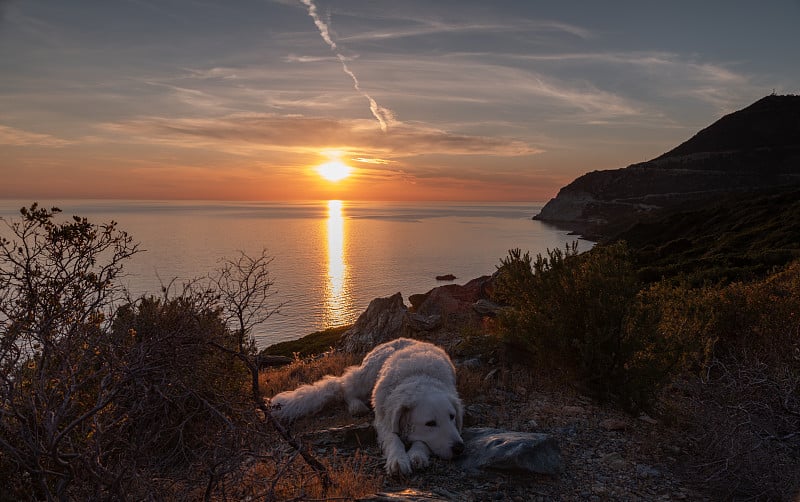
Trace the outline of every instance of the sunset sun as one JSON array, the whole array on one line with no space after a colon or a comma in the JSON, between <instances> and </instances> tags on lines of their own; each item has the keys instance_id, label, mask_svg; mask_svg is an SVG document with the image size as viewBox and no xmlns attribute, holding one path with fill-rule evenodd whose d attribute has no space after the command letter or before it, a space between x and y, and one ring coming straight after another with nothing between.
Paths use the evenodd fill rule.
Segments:
<instances>
[{"instance_id":1,"label":"sunset sun","mask_svg":"<svg viewBox=\"0 0 800 502\"><path fill-rule=\"evenodd\" d=\"M341 161L337 160L334 160L321 165L316 168L316 171L325 179L332 182L336 182L346 178L351 174L352 168Z\"/></svg>"}]
</instances>

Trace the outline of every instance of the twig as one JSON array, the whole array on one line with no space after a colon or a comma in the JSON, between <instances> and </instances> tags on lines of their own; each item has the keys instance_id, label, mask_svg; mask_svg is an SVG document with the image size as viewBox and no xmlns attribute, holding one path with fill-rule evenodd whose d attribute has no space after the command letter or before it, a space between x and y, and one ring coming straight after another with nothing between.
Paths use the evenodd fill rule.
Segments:
<instances>
[{"instance_id":1,"label":"twig","mask_svg":"<svg viewBox=\"0 0 800 502\"><path fill-rule=\"evenodd\" d=\"M325 490L334 485L326 467L315 457L307 450L303 448L301 441L291 435L288 431L271 413L271 409L260 396L260 386L258 378L258 366L246 355L240 352L229 349L214 342L208 342L213 346L240 359L247 367L251 374L252 381L251 385L252 389L252 398L257 408L263 412L266 419L286 442L302 456L304 460L315 472L319 477Z\"/></svg>"}]
</instances>

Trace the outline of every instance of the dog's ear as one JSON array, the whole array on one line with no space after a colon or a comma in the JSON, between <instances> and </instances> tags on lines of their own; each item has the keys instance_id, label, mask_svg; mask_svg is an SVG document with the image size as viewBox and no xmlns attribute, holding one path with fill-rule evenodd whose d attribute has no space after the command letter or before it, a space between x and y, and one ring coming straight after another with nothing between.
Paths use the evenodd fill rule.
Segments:
<instances>
[{"instance_id":1,"label":"dog's ear","mask_svg":"<svg viewBox=\"0 0 800 502\"><path fill-rule=\"evenodd\" d=\"M392 432L398 435L402 438L408 435L411 406L404 403L394 409L391 418Z\"/></svg>"},{"instance_id":2,"label":"dog's ear","mask_svg":"<svg viewBox=\"0 0 800 502\"><path fill-rule=\"evenodd\" d=\"M463 415L464 413L463 406L460 399L456 397L451 397L451 402L454 407L456 411L456 423L459 433L462 429L463 425Z\"/></svg>"}]
</instances>

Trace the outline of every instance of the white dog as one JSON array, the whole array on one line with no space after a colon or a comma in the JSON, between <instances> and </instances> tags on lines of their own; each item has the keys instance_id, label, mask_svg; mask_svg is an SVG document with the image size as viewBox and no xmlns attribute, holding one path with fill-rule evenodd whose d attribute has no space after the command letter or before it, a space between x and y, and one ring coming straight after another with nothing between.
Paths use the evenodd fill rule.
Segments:
<instances>
[{"instance_id":1,"label":"white dog","mask_svg":"<svg viewBox=\"0 0 800 502\"><path fill-rule=\"evenodd\" d=\"M366 402L370 397L375 413L374 423L379 442L386 458L386 469L389 474L410 474L413 468L428 467L431 453L443 459L450 459L463 451L464 445L460 433L462 426L463 408L455 386L455 369L448 355L440 348L429 343L405 338L400 338L377 346L367 355L360 366L350 366L341 377L327 376L313 384L301 386L295 390L279 393L271 399L274 417L286 422L317 412L330 402L344 400L353 415L369 412ZM405 443L411 445L406 451Z\"/></svg>"}]
</instances>

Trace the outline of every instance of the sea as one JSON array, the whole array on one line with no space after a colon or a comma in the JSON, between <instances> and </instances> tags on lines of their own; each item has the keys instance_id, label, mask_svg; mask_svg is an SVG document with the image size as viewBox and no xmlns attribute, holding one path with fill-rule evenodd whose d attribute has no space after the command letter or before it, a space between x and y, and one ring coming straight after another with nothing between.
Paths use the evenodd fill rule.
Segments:
<instances>
[{"instance_id":1,"label":"sea","mask_svg":"<svg viewBox=\"0 0 800 502\"><path fill-rule=\"evenodd\" d=\"M269 267L273 305L280 310L252 332L259 347L298 338L323 329L353 323L373 299L401 293L406 301L411 294L424 293L437 286L452 283L463 284L476 277L492 274L510 249L518 248L536 255L577 241L579 251L590 249L593 243L543 222L532 220L544 204L540 202L365 202L341 201L265 202L74 200L39 200L40 207L59 207L62 220L77 214L95 223L114 221L138 243L142 251L125 263L123 283L134 296L160 295L163 284L179 284L203 276L220 267L223 260L237 257L241 252L258 257L264 249L271 260ZM0 200L0 217L8 222L19 218L19 209L32 201ZM456 277L453 281L438 281L435 277L450 274ZM8 235L8 228L0 223L0 235Z\"/></svg>"}]
</instances>

